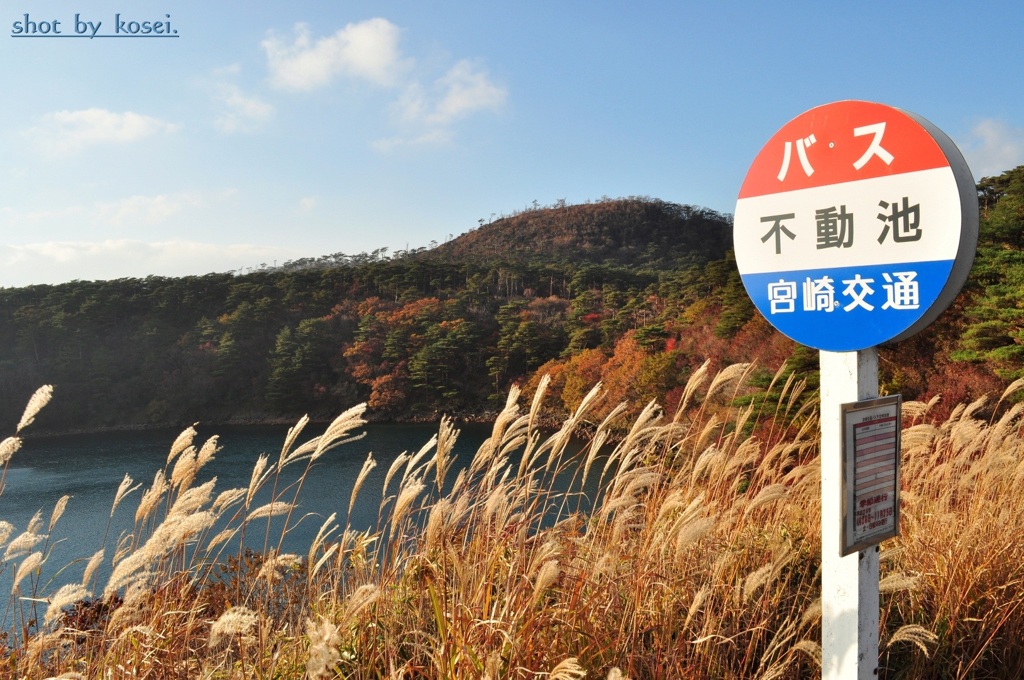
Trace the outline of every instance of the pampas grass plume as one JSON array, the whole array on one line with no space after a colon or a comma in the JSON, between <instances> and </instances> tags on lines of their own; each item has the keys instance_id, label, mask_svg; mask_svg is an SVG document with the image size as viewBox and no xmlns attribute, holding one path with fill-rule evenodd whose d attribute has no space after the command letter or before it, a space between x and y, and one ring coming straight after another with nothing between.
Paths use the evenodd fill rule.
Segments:
<instances>
[{"instance_id":1,"label":"pampas grass plume","mask_svg":"<svg viewBox=\"0 0 1024 680\"><path fill-rule=\"evenodd\" d=\"M48 527L48 531L51 533L54 527L65 511L68 503L71 497L68 495L63 495L57 502L54 507Z\"/></svg>"},{"instance_id":2,"label":"pampas grass plume","mask_svg":"<svg viewBox=\"0 0 1024 680\"><path fill-rule=\"evenodd\" d=\"M235 606L228 609L211 625L208 643L209 648L218 648L237 637L247 642L253 640L251 634L259 619L257 612L242 606Z\"/></svg>"},{"instance_id":3,"label":"pampas grass plume","mask_svg":"<svg viewBox=\"0 0 1024 680\"><path fill-rule=\"evenodd\" d=\"M101 549L94 553L88 562L83 574L82 583L83 585L87 586L94 576L97 569L102 563L105 553L105 549Z\"/></svg>"},{"instance_id":4,"label":"pampas grass plume","mask_svg":"<svg viewBox=\"0 0 1024 680\"><path fill-rule=\"evenodd\" d=\"M22 440L18 437L6 437L0 444L0 466L6 465L14 454L22 447Z\"/></svg>"},{"instance_id":5,"label":"pampas grass plume","mask_svg":"<svg viewBox=\"0 0 1024 680\"><path fill-rule=\"evenodd\" d=\"M306 632L310 642L306 666L307 677L314 680L324 677L334 677L333 669L341 659L338 649L341 639L338 627L322 615L317 624L307 618L306 625Z\"/></svg>"},{"instance_id":6,"label":"pampas grass plume","mask_svg":"<svg viewBox=\"0 0 1024 680\"><path fill-rule=\"evenodd\" d=\"M76 583L71 583L63 586L54 593L49 599L49 604L44 619L45 625L49 625L54 622L61 613L64 607L71 605L92 595L82 584Z\"/></svg>"},{"instance_id":7,"label":"pampas grass plume","mask_svg":"<svg viewBox=\"0 0 1024 680\"><path fill-rule=\"evenodd\" d=\"M170 449L166 464L170 465L178 455L190 447L194 438L197 434L194 424L180 433L173 443Z\"/></svg>"},{"instance_id":8,"label":"pampas grass plume","mask_svg":"<svg viewBox=\"0 0 1024 680\"><path fill-rule=\"evenodd\" d=\"M27 575L36 570L41 566L44 560L43 553L37 551L25 558L19 566L16 572L11 590L12 593L18 591L20 583Z\"/></svg>"},{"instance_id":9,"label":"pampas grass plume","mask_svg":"<svg viewBox=\"0 0 1024 680\"><path fill-rule=\"evenodd\" d=\"M15 431L19 433L26 427L34 422L35 418L43 407L45 407L52 397L53 391L52 385L45 385L36 390L30 399L24 411L21 419Z\"/></svg>"},{"instance_id":10,"label":"pampas grass plume","mask_svg":"<svg viewBox=\"0 0 1024 680\"><path fill-rule=\"evenodd\" d=\"M268 503L253 510L248 516L248 520L255 520L261 518L278 516L287 513L293 509L294 505L290 503L278 501Z\"/></svg>"},{"instance_id":11,"label":"pampas grass plume","mask_svg":"<svg viewBox=\"0 0 1024 680\"><path fill-rule=\"evenodd\" d=\"M578 680L587 676L586 670L580 666L576 657L570 657L557 664L551 671L549 678L551 680Z\"/></svg>"}]
</instances>

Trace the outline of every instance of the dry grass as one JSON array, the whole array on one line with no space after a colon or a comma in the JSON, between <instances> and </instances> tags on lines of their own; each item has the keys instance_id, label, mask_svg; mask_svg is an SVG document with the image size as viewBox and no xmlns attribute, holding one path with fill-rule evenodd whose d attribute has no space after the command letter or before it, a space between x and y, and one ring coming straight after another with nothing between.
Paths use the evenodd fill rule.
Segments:
<instances>
[{"instance_id":1,"label":"dry grass","mask_svg":"<svg viewBox=\"0 0 1024 680\"><path fill-rule=\"evenodd\" d=\"M588 419L601 397L596 388L556 433L543 433L536 428L539 394L524 413L515 389L470 466L456 470L452 450L458 433L448 420L419 452L399 457L388 471L376 531L358 532L330 516L304 555L283 553L283 535L271 535L270 518L283 519L286 533L309 465L362 426L361 407L341 415L322 437L299 443L305 420L290 431L276 463L259 457L247 488L216 490L215 480L202 481L203 467L216 453L216 439L197 447L191 427L172 445L166 466L137 497L132 479L121 481L114 507L136 501L134 530L94 553L81 578L42 593L36 580L64 504L20 530L0 523L5 568L14 573L0 670L6 677L301 678L802 678L817 675L820 662L820 506L817 415L800 382L778 375L770 388L779 398L742 408L730 406L747 388L751 367L742 364L713 377L697 370L676 413L665 415L652 403L630 424L616 408L599 424ZM1000 401L994 408L981 401L958 408L944 424L928 421L929 404L907 403L902 536L883 545L881 675L904 678L1018 677L1024 673L1024 545L1016 526L1024 513L1021 411ZM299 481L285 486L280 473L289 466L303 466ZM22 444L16 436L0 445L7 460ZM97 567L106 560L112 571L107 583L96 583ZM265 546L259 554L241 550L247 536ZM368 456L352 496L376 463ZM582 428L591 434L582 449L572 443ZM583 498L584 481L599 489L597 498ZM41 406L36 398L19 431ZM253 504L261 489L271 500Z\"/></svg>"}]
</instances>

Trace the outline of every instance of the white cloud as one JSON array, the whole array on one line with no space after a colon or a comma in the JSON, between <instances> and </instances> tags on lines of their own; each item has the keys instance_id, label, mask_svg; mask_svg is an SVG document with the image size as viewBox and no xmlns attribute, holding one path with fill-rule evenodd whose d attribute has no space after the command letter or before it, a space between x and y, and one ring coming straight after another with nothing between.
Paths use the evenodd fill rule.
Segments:
<instances>
[{"instance_id":1,"label":"white cloud","mask_svg":"<svg viewBox=\"0 0 1024 680\"><path fill-rule=\"evenodd\" d=\"M452 142L455 133L448 129L434 129L419 135L406 137L400 136L378 139L371 142L371 147L381 152L386 152L403 147L415 147L442 146Z\"/></svg>"},{"instance_id":2,"label":"white cloud","mask_svg":"<svg viewBox=\"0 0 1024 680\"><path fill-rule=\"evenodd\" d=\"M392 120L399 129L398 134L380 138L370 143L377 151L387 151L400 147L440 146L452 142L456 122L482 111L502 109L508 98L508 88L495 82L481 64L465 59L457 61L442 75L430 81L413 74L417 69L416 60L401 53L399 46L400 29L385 19L377 18L347 26L327 37L314 38L308 24L295 24L292 37L286 38L271 34L261 44L266 54L270 82L275 88L297 91L310 91L327 86L341 77L363 80L384 87L397 89L399 93L391 105Z\"/></svg>"},{"instance_id":3,"label":"white cloud","mask_svg":"<svg viewBox=\"0 0 1024 680\"><path fill-rule=\"evenodd\" d=\"M318 203L316 196L308 196L302 198L299 202L298 210L302 213L308 213L315 209Z\"/></svg>"},{"instance_id":4,"label":"white cloud","mask_svg":"<svg viewBox=\"0 0 1024 680\"><path fill-rule=\"evenodd\" d=\"M257 130L274 116L275 108L256 96L247 95L236 85L228 83L222 83L218 86L215 98L221 110L214 121L215 126L224 133L252 132Z\"/></svg>"},{"instance_id":5,"label":"white cloud","mask_svg":"<svg viewBox=\"0 0 1024 680\"><path fill-rule=\"evenodd\" d=\"M182 192L174 194L136 195L112 201L98 201L88 205L76 205L19 212L7 207L2 210L3 223L8 227L38 228L46 223L74 223L79 225L120 227L147 226L161 223L176 215L186 208L201 206L205 201L199 193Z\"/></svg>"},{"instance_id":6,"label":"white cloud","mask_svg":"<svg viewBox=\"0 0 1024 680\"><path fill-rule=\"evenodd\" d=\"M313 40L308 24L295 24L291 40L271 35L261 43L267 57L271 83L280 89L306 91L326 86L339 76L348 76L384 86L394 86L405 67L398 48L399 28L381 17L346 26L330 36Z\"/></svg>"},{"instance_id":7,"label":"white cloud","mask_svg":"<svg viewBox=\"0 0 1024 680\"><path fill-rule=\"evenodd\" d=\"M477 111L488 109L497 110L503 106L507 97L507 90L493 83L484 69L468 61L464 60L455 64L438 82L444 93L427 120L433 124L445 125Z\"/></svg>"},{"instance_id":8,"label":"white cloud","mask_svg":"<svg viewBox=\"0 0 1024 680\"><path fill-rule=\"evenodd\" d=\"M960 146L975 178L999 175L1024 163L1024 128L1012 128L1002 121L994 119L983 119L977 123L971 131L966 143Z\"/></svg>"},{"instance_id":9,"label":"white cloud","mask_svg":"<svg viewBox=\"0 0 1024 680\"><path fill-rule=\"evenodd\" d=\"M284 248L251 244L218 244L181 240L150 242L128 239L108 240L99 241L54 241L15 245L0 245L0 286L14 287L42 283L54 284L75 280L104 280L128 277L199 275L212 272L235 271L296 258L301 254Z\"/></svg>"},{"instance_id":10,"label":"white cloud","mask_svg":"<svg viewBox=\"0 0 1024 680\"><path fill-rule=\"evenodd\" d=\"M400 136L376 140L371 145L379 151L386 151L403 146L443 145L453 139L452 125L457 121L482 110L498 110L504 106L508 96L507 88L493 82L484 68L468 60L463 60L456 63L441 77L437 79L429 90L418 83L410 83L392 108L400 122L412 131Z\"/></svg>"},{"instance_id":11,"label":"white cloud","mask_svg":"<svg viewBox=\"0 0 1024 680\"><path fill-rule=\"evenodd\" d=\"M39 124L27 130L25 134L45 152L55 155L72 154L90 146L112 143L121 144L135 142L157 134L174 132L179 126L148 116L129 111L121 114L97 107L75 111L58 111L44 115Z\"/></svg>"},{"instance_id":12,"label":"white cloud","mask_svg":"<svg viewBox=\"0 0 1024 680\"><path fill-rule=\"evenodd\" d=\"M110 202L99 202L94 205L92 212L92 221L117 227L141 224L156 224L162 222L179 213L183 208L201 206L202 200L198 194L188 193L180 193L172 195L163 194L152 196L137 195Z\"/></svg>"}]
</instances>

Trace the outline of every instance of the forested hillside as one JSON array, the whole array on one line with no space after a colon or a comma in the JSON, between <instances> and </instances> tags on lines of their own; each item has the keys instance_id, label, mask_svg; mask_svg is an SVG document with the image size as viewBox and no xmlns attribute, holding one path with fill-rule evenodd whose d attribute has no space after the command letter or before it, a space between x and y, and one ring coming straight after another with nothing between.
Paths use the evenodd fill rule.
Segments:
<instances>
[{"instance_id":1,"label":"forested hillside","mask_svg":"<svg viewBox=\"0 0 1024 680\"><path fill-rule=\"evenodd\" d=\"M55 402L40 418L36 431L284 419L305 413L323 418L359 401L367 401L376 419L433 419L443 412L482 419L497 409L511 383L530 384L542 374L552 375L551 406L572 408L595 381L604 381L611 405L625 398L638 407L654 398L672 410L690 373L708 358L717 364L756 360L766 379L784 364L814 381L816 355L774 332L749 303L730 254L730 218L711 211L641 197L570 206L539 207L483 225L440 247L396 254L330 255L242 275L212 274L203 277L129 279L0 290L0 416L15 423L28 396L41 384L55 384ZM963 295L927 332L881 353L883 388L918 400L941 393L948 404L992 390L1024 374L1021 292L1024 288L1024 166L981 182L982 238L974 270Z\"/></svg>"}]
</instances>

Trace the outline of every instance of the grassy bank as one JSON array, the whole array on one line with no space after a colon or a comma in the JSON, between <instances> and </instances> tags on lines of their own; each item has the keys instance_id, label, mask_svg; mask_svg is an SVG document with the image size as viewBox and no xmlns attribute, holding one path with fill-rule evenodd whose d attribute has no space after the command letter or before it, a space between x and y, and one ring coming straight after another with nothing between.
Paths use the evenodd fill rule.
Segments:
<instances>
[{"instance_id":1,"label":"grassy bank","mask_svg":"<svg viewBox=\"0 0 1024 680\"><path fill-rule=\"evenodd\" d=\"M305 554L283 554L269 525L295 526L304 481L321 455L353 455L360 444L347 441L363 422L361 406L342 414L320 438L303 439L303 421L291 430L278 456L258 458L248 487L221 490L202 468L217 453L216 439L196 443L191 428L178 437L152 482L123 481L110 513L135 512L134 532L108 541L61 572L58 583L38 583L39 570L59 533L61 513L76 510L64 502L26 527L2 526L3 568L13 574L14 587L6 606L0 673L7 677L300 678L803 678L820 673L820 483L816 402L802 399L802 384L778 376L765 399L733 407L748 390L749 365L736 365L710 376L705 367L692 375L676 412L664 414L653 404L627 424L618 408L600 423L588 420L602 396L596 388L555 434L542 434L537 418L543 387L529 400L514 391L468 469L453 469L451 450L458 433L447 420L421 450L401 456L389 470L376 531L353 532L342 517L329 517ZM893 678L1015 677L1024 673L1024 542L1019 538L1024 458L1019 418L1023 407L996 399L958 406L943 423L930 420L928 403L904 403L902 534L882 545L881 676ZM583 423L593 435L581 452L566 446ZM306 471L294 485L278 487L282 470L297 465ZM21 445L17 435L0 444L4 467ZM570 473L578 480L569 492L553 492L555 477ZM584 478L601 480L598 498L581 498ZM19 433L47 399L44 389L25 413ZM241 541L262 536L262 552L242 551ZM101 563L113 567L106 583L94 577ZM269 488L273 499L257 507L252 498ZM509 453L521 450L522 464L509 465ZM609 445L611 431L628 433ZM361 478L376 464L368 456Z\"/></svg>"}]
</instances>

